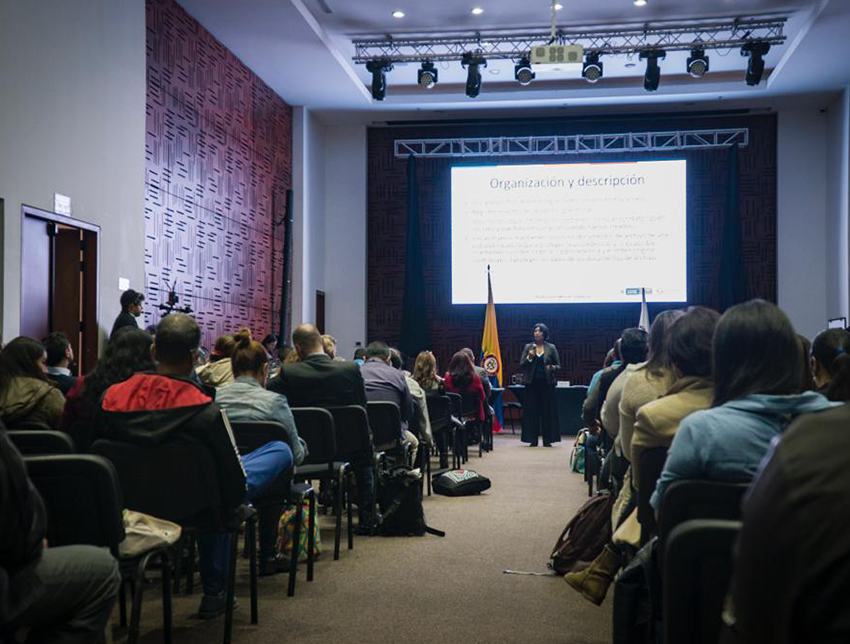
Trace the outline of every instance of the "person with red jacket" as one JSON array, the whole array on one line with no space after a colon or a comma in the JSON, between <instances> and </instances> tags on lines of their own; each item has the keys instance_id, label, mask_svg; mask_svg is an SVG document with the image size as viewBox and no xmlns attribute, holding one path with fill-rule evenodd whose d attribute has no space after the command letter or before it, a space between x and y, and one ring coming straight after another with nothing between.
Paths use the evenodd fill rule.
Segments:
<instances>
[{"instance_id":1,"label":"person with red jacket","mask_svg":"<svg viewBox=\"0 0 850 644\"><path fill-rule=\"evenodd\" d=\"M480 378L475 372L473 363L467 354L463 351L458 351L451 359L448 372L445 376L445 388L447 392L461 394L472 394L477 403L479 421L485 421L484 406L486 402L485 392Z\"/></svg>"},{"instance_id":2,"label":"person with red jacket","mask_svg":"<svg viewBox=\"0 0 850 644\"><path fill-rule=\"evenodd\" d=\"M152 354L156 364L156 373L140 373L108 388L102 400L102 437L146 447L154 447L173 441L190 441L204 445L210 450L217 469L222 502L225 508L234 508L255 498L282 473L292 467L293 457L289 446L281 441L272 441L248 454L240 455L224 421L221 410L198 384L190 379L200 340L200 330L194 319L186 315L173 313L162 319L157 328ZM200 570L204 592L199 611L200 618L212 618L224 612L230 535L226 534L199 535ZM260 533L261 555L273 551L275 534L265 535Z\"/></svg>"}]
</instances>

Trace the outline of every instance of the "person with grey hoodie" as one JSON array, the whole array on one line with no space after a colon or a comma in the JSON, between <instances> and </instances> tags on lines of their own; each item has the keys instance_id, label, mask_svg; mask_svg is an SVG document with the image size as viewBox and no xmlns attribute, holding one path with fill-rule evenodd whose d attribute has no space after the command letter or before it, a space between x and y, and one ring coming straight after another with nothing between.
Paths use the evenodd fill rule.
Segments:
<instances>
[{"instance_id":1,"label":"person with grey hoodie","mask_svg":"<svg viewBox=\"0 0 850 644\"><path fill-rule=\"evenodd\" d=\"M799 362L802 358L791 322L777 306L762 300L754 300L729 308L717 324L713 342L713 371L715 390L711 408L695 412L683 420L672 442L664 468L650 502L657 512L661 507L666 490L675 480L696 479L732 482L748 482L753 479L772 442L797 415L825 410L838 405L816 392L799 393Z\"/></svg>"}]
</instances>

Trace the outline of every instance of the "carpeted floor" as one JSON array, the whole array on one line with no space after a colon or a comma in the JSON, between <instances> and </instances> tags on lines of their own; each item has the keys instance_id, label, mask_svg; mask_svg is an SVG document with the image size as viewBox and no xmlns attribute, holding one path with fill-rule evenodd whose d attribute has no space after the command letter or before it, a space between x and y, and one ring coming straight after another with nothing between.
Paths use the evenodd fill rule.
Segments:
<instances>
[{"instance_id":1,"label":"carpeted floor","mask_svg":"<svg viewBox=\"0 0 850 644\"><path fill-rule=\"evenodd\" d=\"M233 642L258 644L288 642L327 644L334 641L427 643L447 641L599 644L611 641L611 594L601 608L592 605L570 588L560 577L504 574L503 569L545 573L548 555L563 526L587 497L580 475L568 472L570 439L553 448L529 448L509 434L496 438L495 450L480 460L472 449L467 467L492 478L492 488L481 496L456 498L437 496L425 497L424 506L427 524L446 531L447 537L356 538L354 551L343 550L340 561L332 561L332 530L323 528L324 553L316 564L315 580L308 584L301 573L293 599L286 596L286 574L259 580L259 626L250 626L247 565L240 559ZM205 622L194 617L201 596L174 596L174 642L208 644L222 640L223 618ZM160 593L156 582L146 588L142 622L142 643L162 642Z\"/></svg>"}]
</instances>

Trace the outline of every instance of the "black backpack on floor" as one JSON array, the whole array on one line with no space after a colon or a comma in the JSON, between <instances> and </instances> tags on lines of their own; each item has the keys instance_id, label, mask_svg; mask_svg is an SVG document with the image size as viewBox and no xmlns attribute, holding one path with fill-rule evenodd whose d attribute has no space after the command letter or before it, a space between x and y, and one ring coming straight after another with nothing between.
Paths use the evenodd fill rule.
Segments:
<instances>
[{"instance_id":1,"label":"black backpack on floor","mask_svg":"<svg viewBox=\"0 0 850 644\"><path fill-rule=\"evenodd\" d=\"M445 537L445 532L431 528L425 523L422 499L421 475L406 466L396 466L380 476L378 492L378 502L382 518L378 531L381 536L421 536L427 533Z\"/></svg>"}]
</instances>

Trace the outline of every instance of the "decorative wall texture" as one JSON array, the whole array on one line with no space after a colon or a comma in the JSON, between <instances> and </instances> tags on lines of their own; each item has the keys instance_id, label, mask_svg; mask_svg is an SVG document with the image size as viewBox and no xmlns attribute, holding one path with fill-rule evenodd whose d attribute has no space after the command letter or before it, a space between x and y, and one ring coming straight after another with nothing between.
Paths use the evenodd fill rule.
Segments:
<instances>
[{"instance_id":1,"label":"decorative wall texture","mask_svg":"<svg viewBox=\"0 0 850 644\"><path fill-rule=\"evenodd\" d=\"M394 159L393 141L398 138L428 138L642 131L735 127L750 127L750 144L739 152L740 202L743 242L743 260L748 296L776 301L776 116L715 116L700 118L684 117L527 121L459 125L401 126L370 129L368 145L368 337L398 343L404 284L407 188L406 177L407 159ZM439 368L444 371L453 352L466 345L479 351L485 311L484 305L451 306L450 191L450 167L460 160L444 159L420 159L418 169L427 306L427 325ZM638 324L639 304L561 304L557 305L497 305L501 349L508 379L515 371L523 344L529 341L534 322L545 322L559 351L563 368L558 378L586 384L623 328ZM722 213L726 203L728 150L651 153L639 156L616 154L558 157L484 159L468 160L479 163L558 163L683 158L688 161L688 267L689 303L718 307ZM650 305L651 317L665 307ZM492 284L497 303L499 284ZM482 289L486 289L486 277L482 275Z\"/></svg>"},{"instance_id":2,"label":"decorative wall texture","mask_svg":"<svg viewBox=\"0 0 850 644\"><path fill-rule=\"evenodd\" d=\"M273 228L272 221L284 214L285 192L292 184L292 109L173 0L147 0L147 100L145 224L145 290L147 297L146 323L156 323L161 316L155 305L167 300L169 285L174 284L182 305L189 303L203 331L203 345L210 347L216 336L247 326L259 337L279 328L280 293L283 265L283 227Z\"/></svg>"}]
</instances>

